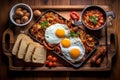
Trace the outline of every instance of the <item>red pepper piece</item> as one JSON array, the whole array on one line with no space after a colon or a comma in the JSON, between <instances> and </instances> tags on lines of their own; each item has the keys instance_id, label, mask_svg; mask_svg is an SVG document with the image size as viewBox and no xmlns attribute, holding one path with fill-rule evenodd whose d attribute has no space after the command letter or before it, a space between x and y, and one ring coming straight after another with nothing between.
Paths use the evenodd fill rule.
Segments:
<instances>
[{"instance_id":1,"label":"red pepper piece","mask_svg":"<svg viewBox=\"0 0 120 80\"><path fill-rule=\"evenodd\" d=\"M70 12L70 17L74 20L79 20L80 18L80 14L74 11Z\"/></svg>"}]
</instances>

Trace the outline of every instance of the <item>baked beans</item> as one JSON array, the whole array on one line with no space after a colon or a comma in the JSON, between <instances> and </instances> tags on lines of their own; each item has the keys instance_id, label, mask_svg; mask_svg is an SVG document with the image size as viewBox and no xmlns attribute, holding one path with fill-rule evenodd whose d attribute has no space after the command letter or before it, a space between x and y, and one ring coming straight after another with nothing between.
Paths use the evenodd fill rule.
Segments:
<instances>
[{"instance_id":1,"label":"baked beans","mask_svg":"<svg viewBox=\"0 0 120 80\"><path fill-rule=\"evenodd\" d=\"M92 10L90 10L86 11L83 15L83 20L85 25L90 28L95 29L99 28L104 24L105 20L103 13L96 9Z\"/></svg>"}]
</instances>

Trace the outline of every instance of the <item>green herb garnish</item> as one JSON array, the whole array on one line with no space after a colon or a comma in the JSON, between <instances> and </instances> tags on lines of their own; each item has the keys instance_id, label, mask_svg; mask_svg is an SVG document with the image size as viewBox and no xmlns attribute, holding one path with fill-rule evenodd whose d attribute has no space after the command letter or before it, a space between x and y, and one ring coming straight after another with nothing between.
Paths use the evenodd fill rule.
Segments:
<instances>
[{"instance_id":1,"label":"green herb garnish","mask_svg":"<svg viewBox=\"0 0 120 80\"><path fill-rule=\"evenodd\" d=\"M89 19L91 21L95 24L93 25L97 25L97 23L98 17L96 16L90 16Z\"/></svg>"},{"instance_id":2,"label":"green herb garnish","mask_svg":"<svg viewBox=\"0 0 120 80\"><path fill-rule=\"evenodd\" d=\"M78 32L76 32L75 36L78 37L80 33Z\"/></svg>"},{"instance_id":3,"label":"green herb garnish","mask_svg":"<svg viewBox=\"0 0 120 80\"><path fill-rule=\"evenodd\" d=\"M46 26L48 23L49 22L45 21L41 23L41 27L42 29L46 28Z\"/></svg>"},{"instance_id":4,"label":"green herb garnish","mask_svg":"<svg viewBox=\"0 0 120 80\"><path fill-rule=\"evenodd\" d=\"M69 37L73 37L71 38L78 37L79 36L79 32L74 33L76 32L70 32L69 35Z\"/></svg>"}]
</instances>

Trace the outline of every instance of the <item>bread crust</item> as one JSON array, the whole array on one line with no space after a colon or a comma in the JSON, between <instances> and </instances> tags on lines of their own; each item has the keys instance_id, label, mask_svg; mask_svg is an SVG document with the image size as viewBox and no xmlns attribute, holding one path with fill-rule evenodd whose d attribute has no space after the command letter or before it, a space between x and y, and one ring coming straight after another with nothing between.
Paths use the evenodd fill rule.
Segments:
<instances>
[{"instance_id":1,"label":"bread crust","mask_svg":"<svg viewBox=\"0 0 120 80\"><path fill-rule=\"evenodd\" d=\"M32 56L32 62L35 63L39 63L44 64L46 60L46 48L45 50L44 46L40 45L41 46L36 47L34 52Z\"/></svg>"},{"instance_id":2,"label":"bread crust","mask_svg":"<svg viewBox=\"0 0 120 80\"><path fill-rule=\"evenodd\" d=\"M12 54L16 56L17 58L22 59L26 62L38 63L43 64L45 63L46 59L46 50L43 45L41 45L38 43L34 41L28 36L24 34L19 34L16 41L12 50Z\"/></svg>"},{"instance_id":3,"label":"bread crust","mask_svg":"<svg viewBox=\"0 0 120 80\"><path fill-rule=\"evenodd\" d=\"M40 45L39 43L33 42L29 44L26 52L24 57L24 61L27 62L32 62L32 54L33 54L36 47Z\"/></svg>"}]
</instances>

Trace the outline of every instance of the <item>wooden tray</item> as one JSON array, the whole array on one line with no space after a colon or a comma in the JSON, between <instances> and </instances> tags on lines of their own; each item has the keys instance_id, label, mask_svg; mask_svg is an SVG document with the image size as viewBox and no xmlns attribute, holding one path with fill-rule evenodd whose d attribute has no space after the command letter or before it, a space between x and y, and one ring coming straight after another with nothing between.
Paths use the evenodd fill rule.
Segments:
<instances>
[{"instance_id":1,"label":"wooden tray","mask_svg":"<svg viewBox=\"0 0 120 80\"><path fill-rule=\"evenodd\" d=\"M27 63L23 61L18 59L14 56L11 54L12 48L16 39L16 36L20 33L22 33L26 31L35 21L34 18L32 22L31 20L31 23L24 27L20 27L14 26L9 20L9 25L8 29L5 30L3 34L3 36L2 45L4 54L8 57L9 63L9 70L18 71L107 71L111 70L112 64L112 60L115 55L116 55L117 47L117 39L114 33L113 34L113 30L112 27L107 26L97 33L100 33L96 35L93 35L97 37L99 36L99 41L100 45L108 46L107 47L107 53L105 57L103 62L102 63L99 67L95 67L91 66L89 60L81 67L77 69L74 68L67 63L66 63L60 59L58 58L59 62L58 60L58 66L56 67L49 68L45 66L41 67L38 65L36 65L32 63ZM63 6L34 6L32 7L33 11L35 9L41 9L39 10L43 12L49 9L51 9L56 10L59 14L67 19L69 19L69 15L70 11L76 11L80 13L83 9L83 8L87 6L88 5L78 6L65 6L64 8L64 4ZM107 11L109 11L109 7L107 6L102 6L104 5L100 6L101 7L105 9Z\"/></svg>"}]
</instances>

